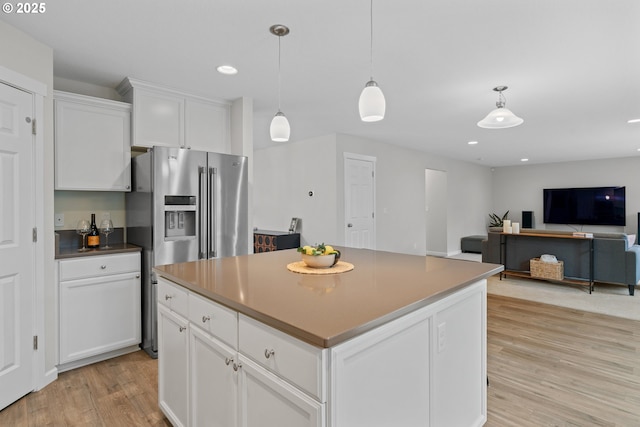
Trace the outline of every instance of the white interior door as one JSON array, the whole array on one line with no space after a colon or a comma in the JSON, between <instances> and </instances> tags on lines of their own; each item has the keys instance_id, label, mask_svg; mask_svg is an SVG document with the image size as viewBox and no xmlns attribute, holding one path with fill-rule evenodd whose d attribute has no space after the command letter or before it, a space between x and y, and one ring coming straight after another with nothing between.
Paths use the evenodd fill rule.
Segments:
<instances>
[{"instance_id":1,"label":"white interior door","mask_svg":"<svg viewBox=\"0 0 640 427\"><path fill-rule=\"evenodd\" d=\"M345 154L345 236L345 246L357 248L375 249L376 242L375 229L375 163L376 159L372 157L349 154Z\"/></svg>"},{"instance_id":2,"label":"white interior door","mask_svg":"<svg viewBox=\"0 0 640 427\"><path fill-rule=\"evenodd\" d=\"M32 95L4 84L0 84L0 410L34 389L33 372L34 355L33 344L33 305L35 258L32 232L35 222L33 167L33 145L34 137L32 133L33 99Z\"/></svg>"}]
</instances>

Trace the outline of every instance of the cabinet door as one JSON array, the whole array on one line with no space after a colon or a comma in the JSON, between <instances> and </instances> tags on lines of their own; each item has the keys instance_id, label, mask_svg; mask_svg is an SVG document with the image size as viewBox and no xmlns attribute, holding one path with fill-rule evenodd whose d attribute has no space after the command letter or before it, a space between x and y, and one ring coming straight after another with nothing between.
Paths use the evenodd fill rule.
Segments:
<instances>
[{"instance_id":1,"label":"cabinet door","mask_svg":"<svg viewBox=\"0 0 640 427\"><path fill-rule=\"evenodd\" d=\"M185 106L185 118L186 124L185 145L189 148L196 150L209 151L224 153L230 153L229 118L229 106L227 105L204 101L191 98L187 98Z\"/></svg>"},{"instance_id":2,"label":"cabinet door","mask_svg":"<svg viewBox=\"0 0 640 427\"><path fill-rule=\"evenodd\" d=\"M184 98L170 93L156 92L146 89L135 88L133 99L133 145L143 147L161 146L178 147L184 147Z\"/></svg>"},{"instance_id":3,"label":"cabinet door","mask_svg":"<svg viewBox=\"0 0 640 427\"><path fill-rule=\"evenodd\" d=\"M190 422L192 426L227 427L233 427L237 426L238 404L238 373L234 369L234 364L237 369L236 352L222 343L196 327L190 326L190 375L191 417Z\"/></svg>"},{"instance_id":4,"label":"cabinet door","mask_svg":"<svg viewBox=\"0 0 640 427\"><path fill-rule=\"evenodd\" d=\"M346 342L331 349L331 417L330 424L334 427L367 426L426 426L433 425L456 426L465 424L430 424L430 383L431 321L430 314L426 309L422 309L395 320Z\"/></svg>"},{"instance_id":5,"label":"cabinet door","mask_svg":"<svg viewBox=\"0 0 640 427\"><path fill-rule=\"evenodd\" d=\"M131 180L130 175L130 108L128 104L79 96L77 101L68 96L58 95L55 101L55 190L64 190L130 191Z\"/></svg>"},{"instance_id":6,"label":"cabinet door","mask_svg":"<svg viewBox=\"0 0 640 427\"><path fill-rule=\"evenodd\" d=\"M434 317L434 330L437 337L437 347L434 352L433 379L433 387L436 391L432 396L433 419L431 425L459 426L482 426L486 420L486 300L485 281L483 280L462 292L452 296L448 306L438 310Z\"/></svg>"},{"instance_id":7,"label":"cabinet door","mask_svg":"<svg viewBox=\"0 0 640 427\"><path fill-rule=\"evenodd\" d=\"M189 368L188 347L189 334L187 321L162 305L158 304L158 371L159 405L163 412L175 427L189 425L189 411L188 407L189 397L188 376Z\"/></svg>"},{"instance_id":8,"label":"cabinet door","mask_svg":"<svg viewBox=\"0 0 640 427\"><path fill-rule=\"evenodd\" d=\"M240 373L240 395L241 409L240 414L242 427L318 427L326 425L325 405L320 403L276 376L270 373L243 356L239 356L241 364Z\"/></svg>"},{"instance_id":9,"label":"cabinet door","mask_svg":"<svg viewBox=\"0 0 640 427\"><path fill-rule=\"evenodd\" d=\"M139 272L87 279L60 282L60 364L104 353L140 343L141 337L141 285Z\"/></svg>"}]
</instances>

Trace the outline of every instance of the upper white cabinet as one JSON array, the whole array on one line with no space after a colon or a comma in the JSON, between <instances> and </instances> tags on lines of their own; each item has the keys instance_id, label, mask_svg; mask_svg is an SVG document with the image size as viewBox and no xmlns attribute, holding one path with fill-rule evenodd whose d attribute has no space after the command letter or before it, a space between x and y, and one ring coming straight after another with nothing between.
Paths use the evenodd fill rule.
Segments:
<instances>
[{"instance_id":1,"label":"upper white cabinet","mask_svg":"<svg viewBox=\"0 0 640 427\"><path fill-rule=\"evenodd\" d=\"M230 104L200 97L165 88L131 78L127 78L118 86L117 91L129 102L133 105L132 145L139 147L167 146L226 153L230 152Z\"/></svg>"},{"instance_id":2,"label":"upper white cabinet","mask_svg":"<svg viewBox=\"0 0 640 427\"><path fill-rule=\"evenodd\" d=\"M131 151L131 104L58 91L54 91L55 119L55 190L130 191L131 179L130 171Z\"/></svg>"}]
</instances>

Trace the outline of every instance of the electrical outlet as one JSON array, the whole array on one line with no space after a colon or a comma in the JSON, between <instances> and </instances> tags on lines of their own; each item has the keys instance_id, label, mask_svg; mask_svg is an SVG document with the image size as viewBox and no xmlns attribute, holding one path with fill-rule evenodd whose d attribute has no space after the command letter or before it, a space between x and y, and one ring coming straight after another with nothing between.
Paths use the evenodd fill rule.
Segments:
<instances>
[{"instance_id":1,"label":"electrical outlet","mask_svg":"<svg viewBox=\"0 0 640 427\"><path fill-rule=\"evenodd\" d=\"M442 352L445 348L446 344L446 323L444 322L440 324L439 324L437 328L438 344L438 353Z\"/></svg>"},{"instance_id":2,"label":"electrical outlet","mask_svg":"<svg viewBox=\"0 0 640 427\"><path fill-rule=\"evenodd\" d=\"M63 227L64 225L64 214L60 213L56 213L54 216L54 226L57 227Z\"/></svg>"}]
</instances>

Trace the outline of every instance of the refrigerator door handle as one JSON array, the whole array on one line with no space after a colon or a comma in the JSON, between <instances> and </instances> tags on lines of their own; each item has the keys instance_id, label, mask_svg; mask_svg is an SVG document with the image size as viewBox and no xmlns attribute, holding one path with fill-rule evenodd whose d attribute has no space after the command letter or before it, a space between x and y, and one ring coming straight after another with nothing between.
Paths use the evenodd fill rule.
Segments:
<instances>
[{"instance_id":1,"label":"refrigerator door handle","mask_svg":"<svg viewBox=\"0 0 640 427\"><path fill-rule=\"evenodd\" d=\"M208 203L209 215L209 223L208 256L210 258L215 258L217 250L216 246L217 206L218 201L216 195L216 182L217 168L213 167L209 167L209 199Z\"/></svg>"},{"instance_id":2,"label":"refrigerator door handle","mask_svg":"<svg viewBox=\"0 0 640 427\"><path fill-rule=\"evenodd\" d=\"M198 225L199 229L198 246L199 244L198 253L199 260L207 258L206 249L207 251L207 234L203 228L206 223L207 207L203 201L207 200L206 193L206 167L199 167L199 200Z\"/></svg>"}]
</instances>

